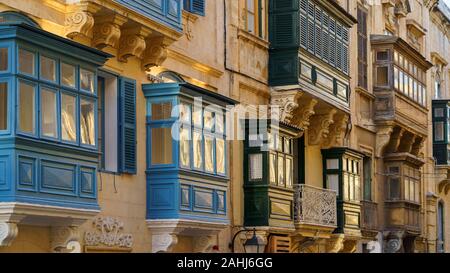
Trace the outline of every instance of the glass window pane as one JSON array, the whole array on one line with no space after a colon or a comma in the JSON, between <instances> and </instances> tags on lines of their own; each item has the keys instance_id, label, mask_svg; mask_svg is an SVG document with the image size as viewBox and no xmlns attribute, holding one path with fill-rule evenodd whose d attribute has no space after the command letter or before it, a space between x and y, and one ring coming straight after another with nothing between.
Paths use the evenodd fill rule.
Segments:
<instances>
[{"instance_id":1,"label":"glass window pane","mask_svg":"<svg viewBox=\"0 0 450 273\"><path fill-rule=\"evenodd\" d=\"M190 123L191 121L191 110L190 105L183 103L182 102L179 106L180 116L180 121L186 123Z\"/></svg>"},{"instance_id":2,"label":"glass window pane","mask_svg":"<svg viewBox=\"0 0 450 273\"><path fill-rule=\"evenodd\" d=\"M40 56L40 74L41 78L47 80L52 81L56 81L56 62L54 59L48 58L44 56Z\"/></svg>"},{"instance_id":3,"label":"glass window pane","mask_svg":"<svg viewBox=\"0 0 450 273\"><path fill-rule=\"evenodd\" d=\"M276 170L277 162L277 158L275 154L271 153L270 152L269 159L269 167L270 183L272 184L276 184L277 182Z\"/></svg>"},{"instance_id":4,"label":"glass window pane","mask_svg":"<svg viewBox=\"0 0 450 273\"><path fill-rule=\"evenodd\" d=\"M286 159L286 186L288 187L292 187L293 183L293 162L292 158L288 157Z\"/></svg>"},{"instance_id":5,"label":"glass window pane","mask_svg":"<svg viewBox=\"0 0 450 273\"><path fill-rule=\"evenodd\" d=\"M215 118L216 116L215 127L215 132L218 133L222 134L224 131L224 116L222 112L218 112L220 113L216 113Z\"/></svg>"},{"instance_id":6,"label":"glass window pane","mask_svg":"<svg viewBox=\"0 0 450 273\"><path fill-rule=\"evenodd\" d=\"M414 194L415 188L415 184L416 184L414 180L410 179L410 183L409 188L410 192L409 193L409 200L414 201L415 201L415 192Z\"/></svg>"},{"instance_id":7,"label":"glass window pane","mask_svg":"<svg viewBox=\"0 0 450 273\"><path fill-rule=\"evenodd\" d=\"M284 186L285 184L284 163L284 159L282 155L279 155L278 158L278 185L280 186Z\"/></svg>"},{"instance_id":8,"label":"glass window pane","mask_svg":"<svg viewBox=\"0 0 450 273\"><path fill-rule=\"evenodd\" d=\"M287 138L284 138L284 153L289 154L291 154L291 140Z\"/></svg>"},{"instance_id":9,"label":"glass window pane","mask_svg":"<svg viewBox=\"0 0 450 273\"><path fill-rule=\"evenodd\" d=\"M66 86L72 87L76 87L76 70L75 66L69 64L63 63L61 63L61 83Z\"/></svg>"},{"instance_id":10,"label":"glass window pane","mask_svg":"<svg viewBox=\"0 0 450 273\"><path fill-rule=\"evenodd\" d=\"M359 176L355 176L355 182L354 180L355 184L355 194L354 199L355 201L359 201L360 199L361 191L360 178Z\"/></svg>"},{"instance_id":11,"label":"glass window pane","mask_svg":"<svg viewBox=\"0 0 450 273\"><path fill-rule=\"evenodd\" d=\"M188 128L181 128L180 131L180 162L181 166L186 167L190 167L190 133Z\"/></svg>"},{"instance_id":12,"label":"glass window pane","mask_svg":"<svg viewBox=\"0 0 450 273\"><path fill-rule=\"evenodd\" d=\"M204 128L208 130L212 130L213 126L214 119L213 114L212 112L208 111L204 111Z\"/></svg>"},{"instance_id":13,"label":"glass window pane","mask_svg":"<svg viewBox=\"0 0 450 273\"><path fill-rule=\"evenodd\" d=\"M355 183L355 177L353 175L349 175L349 189L348 200L354 200L355 194L354 190L356 189L354 189Z\"/></svg>"},{"instance_id":14,"label":"glass window pane","mask_svg":"<svg viewBox=\"0 0 450 273\"><path fill-rule=\"evenodd\" d=\"M33 75L35 74L35 54L32 52L23 49L19 49L19 71L22 73Z\"/></svg>"},{"instance_id":15,"label":"glass window pane","mask_svg":"<svg viewBox=\"0 0 450 273\"><path fill-rule=\"evenodd\" d=\"M350 180L349 175L348 173L344 173L343 176L343 199L348 200L350 199L350 188L349 190L350 184Z\"/></svg>"},{"instance_id":16,"label":"glass window pane","mask_svg":"<svg viewBox=\"0 0 450 273\"><path fill-rule=\"evenodd\" d=\"M8 87L6 82L2 82L1 84L0 82L0 130L4 130L8 129L7 124L8 126Z\"/></svg>"},{"instance_id":17,"label":"glass window pane","mask_svg":"<svg viewBox=\"0 0 450 273\"><path fill-rule=\"evenodd\" d=\"M202 127L202 111L203 111L201 107L194 107L193 116L193 121L194 125L198 127Z\"/></svg>"},{"instance_id":18,"label":"glass window pane","mask_svg":"<svg viewBox=\"0 0 450 273\"><path fill-rule=\"evenodd\" d=\"M327 167L328 170L332 170L339 169L339 159L327 159L326 163Z\"/></svg>"},{"instance_id":19,"label":"glass window pane","mask_svg":"<svg viewBox=\"0 0 450 273\"><path fill-rule=\"evenodd\" d=\"M35 87L24 82L20 82L19 85L19 129L23 132L35 134Z\"/></svg>"},{"instance_id":20,"label":"glass window pane","mask_svg":"<svg viewBox=\"0 0 450 273\"><path fill-rule=\"evenodd\" d=\"M327 189L333 190L336 191L336 192L338 196L340 195L339 190L339 175L335 174L329 174L331 175L327 175Z\"/></svg>"},{"instance_id":21,"label":"glass window pane","mask_svg":"<svg viewBox=\"0 0 450 273\"><path fill-rule=\"evenodd\" d=\"M172 107L172 103L170 102L164 102L160 103L155 103L151 104L151 120L155 120L153 121L160 120L167 120L171 118Z\"/></svg>"},{"instance_id":22,"label":"glass window pane","mask_svg":"<svg viewBox=\"0 0 450 273\"><path fill-rule=\"evenodd\" d=\"M247 16L248 32L253 33L255 33L255 18L254 13L253 15L250 11L249 13L248 11Z\"/></svg>"},{"instance_id":23,"label":"glass window pane","mask_svg":"<svg viewBox=\"0 0 450 273\"><path fill-rule=\"evenodd\" d=\"M203 155L202 142L203 139L201 133L196 131L194 131L193 134L193 154L194 164L194 168L201 169L203 164L203 160L202 155Z\"/></svg>"},{"instance_id":24,"label":"glass window pane","mask_svg":"<svg viewBox=\"0 0 450 273\"><path fill-rule=\"evenodd\" d=\"M261 154L251 154L249 155L250 173L250 180L261 180L263 177L263 166L262 168L263 155Z\"/></svg>"},{"instance_id":25,"label":"glass window pane","mask_svg":"<svg viewBox=\"0 0 450 273\"><path fill-rule=\"evenodd\" d=\"M397 67L394 67L394 85L395 89L397 89L398 91L399 87L399 76L398 74L399 72Z\"/></svg>"},{"instance_id":26,"label":"glass window pane","mask_svg":"<svg viewBox=\"0 0 450 273\"><path fill-rule=\"evenodd\" d=\"M95 130L96 125L95 120L95 103L92 101L84 99L81 99L80 104L80 126L81 140L82 144L95 145L96 141Z\"/></svg>"},{"instance_id":27,"label":"glass window pane","mask_svg":"<svg viewBox=\"0 0 450 273\"><path fill-rule=\"evenodd\" d=\"M415 185L414 186L415 190L414 188L415 196L414 201L418 203L420 203L420 190L419 186L420 184L421 183L417 182L413 184Z\"/></svg>"},{"instance_id":28,"label":"glass window pane","mask_svg":"<svg viewBox=\"0 0 450 273\"><path fill-rule=\"evenodd\" d=\"M214 172L214 153L213 149L214 145L214 138L209 136L204 136L205 140L205 170L208 172Z\"/></svg>"},{"instance_id":29,"label":"glass window pane","mask_svg":"<svg viewBox=\"0 0 450 273\"><path fill-rule=\"evenodd\" d=\"M345 98L347 98L347 86L339 84L337 86L337 92L338 96Z\"/></svg>"},{"instance_id":30,"label":"glass window pane","mask_svg":"<svg viewBox=\"0 0 450 273\"><path fill-rule=\"evenodd\" d=\"M218 138L216 140L216 157L217 173L221 174L225 174L225 143L224 139Z\"/></svg>"},{"instance_id":31,"label":"glass window pane","mask_svg":"<svg viewBox=\"0 0 450 273\"><path fill-rule=\"evenodd\" d=\"M95 82L94 77L94 73L90 71L84 69L80 69L80 86L82 90L88 91L92 93L94 93L94 84Z\"/></svg>"},{"instance_id":32,"label":"glass window pane","mask_svg":"<svg viewBox=\"0 0 450 273\"><path fill-rule=\"evenodd\" d=\"M435 122L434 127L434 137L435 141L444 141L444 122Z\"/></svg>"},{"instance_id":33,"label":"glass window pane","mask_svg":"<svg viewBox=\"0 0 450 273\"><path fill-rule=\"evenodd\" d=\"M41 130L43 136L57 138L57 119L56 121L57 115L57 95L55 91L43 88L41 90Z\"/></svg>"},{"instance_id":34,"label":"glass window pane","mask_svg":"<svg viewBox=\"0 0 450 273\"><path fill-rule=\"evenodd\" d=\"M62 93L61 96L61 131L63 141L69 141L74 142L77 140L76 125L76 97Z\"/></svg>"},{"instance_id":35,"label":"glass window pane","mask_svg":"<svg viewBox=\"0 0 450 273\"><path fill-rule=\"evenodd\" d=\"M8 70L8 48L0 48L0 71L4 71Z\"/></svg>"},{"instance_id":36,"label":"glass window pane","mask_svg":"<svg viewBox=\"0 0 450 273\"><path fill-rule=\"evenodd\" d=\"M171 128L151 128L151 165L164 165L173 163L172 154L172 144Z\"/></svg>"},{"instance_id":37,"label":"glass window pane","mask_svg":"<svg viewBox=\"0 0 450 273\"><path fill-rule=\"evenodd\" d=\"M389 199L393 200L400 199L400 182L398 178L393 178L389 180Z\"/></svg>"},{"instance_id":38,"label":"glass window pane","mask_svg":"<svg viewBox=\"0 0 450 273\"><path fill-rule=\"evenodd\" d=\"M410 190L409 188L410 184L409 179L410 178L406 177L404 179L404 199L406 200L410 200Z\"/></svg>"}]
</instances>

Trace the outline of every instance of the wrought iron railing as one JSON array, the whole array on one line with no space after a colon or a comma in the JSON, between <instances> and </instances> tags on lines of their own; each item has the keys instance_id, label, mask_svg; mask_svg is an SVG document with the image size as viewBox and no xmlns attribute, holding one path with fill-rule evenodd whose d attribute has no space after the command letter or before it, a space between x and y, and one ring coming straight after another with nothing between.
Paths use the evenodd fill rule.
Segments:
<instances>
[{"instance_id":1,"label":"wrought iron railing","mask_svg":"<svg viewBox=\"0 0 450 273\"><path fill-rule=\"evenodd\" d=\"M335 227L337 226L337 207L336 192L332 190L318 188L306 185L295 185L295 222L298 224L305 224Z\"/></svg>"}]
</instances>

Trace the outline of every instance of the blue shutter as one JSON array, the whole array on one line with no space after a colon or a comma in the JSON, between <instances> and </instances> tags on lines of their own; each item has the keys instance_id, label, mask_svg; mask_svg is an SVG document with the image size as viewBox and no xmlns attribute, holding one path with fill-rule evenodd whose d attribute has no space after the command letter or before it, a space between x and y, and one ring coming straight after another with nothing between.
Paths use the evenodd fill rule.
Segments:
<instances>
[{"instance_id":1,"label":"blue shutter","mask_svg":"<svg viewBox=\"0 0 450 273\"><path fill-rule=\"evenodd\" d=\"M123 173L136 174L137 165L136 161L136 82L137 81L125 78L120 78L119 117L119 161L120 171Z\"/></svg>"},{"instance_id":2,"label":"blue shutter","mask_svg":"<svg viewBox=\"0 0 450 273\"><path fill-rule=\"evenodd\" d=\"M207 0L184 0L184 6L185 10L203 16L205 15L205 1Z\"/></svg>"}]
</instances>

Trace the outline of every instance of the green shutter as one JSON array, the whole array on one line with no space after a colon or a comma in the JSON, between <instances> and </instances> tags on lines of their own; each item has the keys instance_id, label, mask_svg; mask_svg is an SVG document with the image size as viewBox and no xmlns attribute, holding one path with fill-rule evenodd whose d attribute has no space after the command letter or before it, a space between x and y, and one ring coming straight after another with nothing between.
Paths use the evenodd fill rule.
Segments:
<instances>
[{"instance_id":1,"label":"green shutter","mask_svg":"<svg viewBox=\"0 0 450 273\"><path fill-rule=\"evenodd\" d=\"M205 0L188 0L190 1L185 0L184 3L185 9L190 12L200 15L204 16L205 14Z\"/></svg>"},{"instance_id":2,"label":"green shutter","mask_svg":"<svg viewBox=\"0 0 450 273\"><path fill-rule=\"evenodd\" d=\"M119 148L120 154L119 152L120 171L124 173L135 174L137 169L136 156L136 82L137 81L125 78L120 78L120 109L119 107L120 115L119 114L120 120L119 125L120 129Z\"/></svg>"}]
</instances>

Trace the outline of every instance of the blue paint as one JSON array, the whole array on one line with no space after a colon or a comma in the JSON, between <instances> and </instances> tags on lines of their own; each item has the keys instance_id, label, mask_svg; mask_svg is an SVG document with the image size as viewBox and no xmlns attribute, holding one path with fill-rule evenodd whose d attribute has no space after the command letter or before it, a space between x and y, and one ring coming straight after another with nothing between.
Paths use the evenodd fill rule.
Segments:
<instances>
[{"instance_id":1,"label":"blue paint","mask_svg":"<svg viewBox=\"0 0 450 273\"><path fill-rule=\"evenodd\" d=\"M184 82L177 83L143 84L142 88L147 101L147 149L147 219L183 219L221 223L228 223L226 201L229 180L227 172L227 155L225 151L225 174L218 174L216 168L211 172L207 172L204 168L204 152L202 154L203 167L195 170L193 163L193 149L192 136L190 142L190 166L182 167L179 157L180 141L173 137L171 141L172 153L172 163L164 165L160 164L152 164L152 139L151 130L157 128L171 128L175 136L179 136L181 127L188 126L190 132L197 130L202 136L206 134L214 138L220 137L225 139L224 133L218 133L213 130L204 133L203 126L203 114L201 127L193 126L192 115L190 123L184 123L179 120L180 112L173 109L181 103L193 103L193 97L201 97L205 105L216 105L224 111L227 105L235 105L235 101L223 96ZM171 116L164 120L153 120L152 113L152 105L165 102L170 102L172 107ZM213 150L213 165L216 166L216 150ZM204 138L203 137L202 151L204 151ZM227 121L224 116L224 123Z\"/></svg>"}]
</instances>

